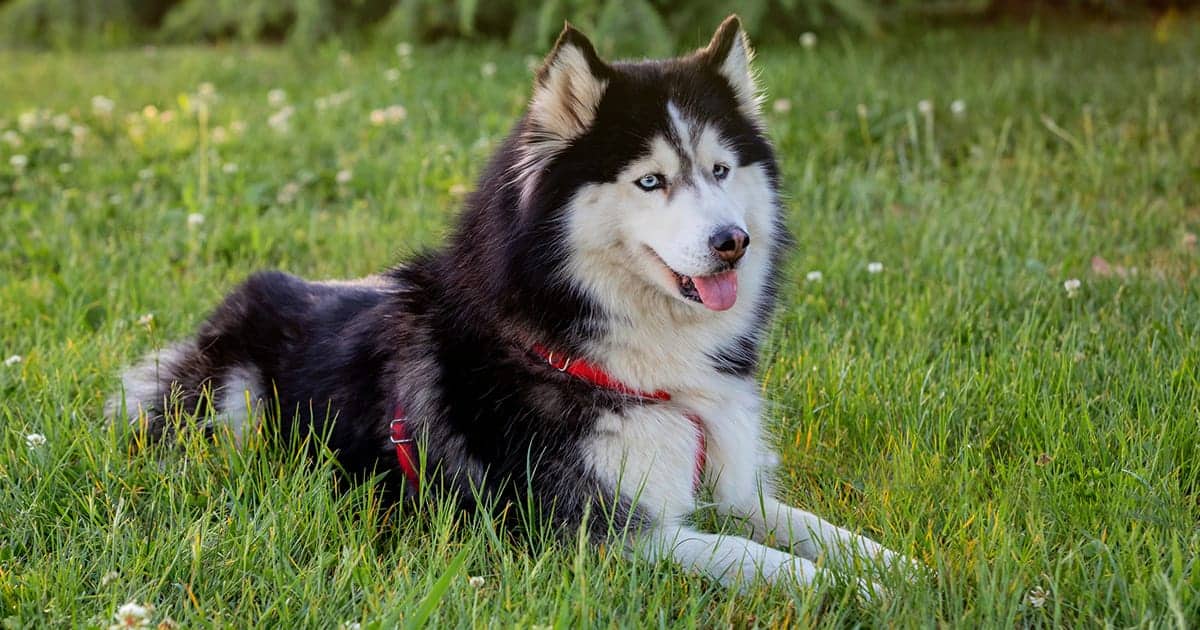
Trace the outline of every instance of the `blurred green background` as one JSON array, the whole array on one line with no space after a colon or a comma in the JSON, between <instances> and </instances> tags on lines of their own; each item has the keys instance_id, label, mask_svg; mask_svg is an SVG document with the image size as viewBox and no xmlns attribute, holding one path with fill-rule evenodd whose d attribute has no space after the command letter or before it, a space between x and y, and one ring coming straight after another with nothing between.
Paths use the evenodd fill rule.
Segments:
<instances>
[{"instance_id":1,"label":"blurred green background","mask_svg":"<svg viewBox=\"0 0 1200 630\"><path fill-rule=\"evenodd\" d=\"M1050 0L880 0L746 0L736 3L712 0L682 2L673 0L79 0L0 0L0 46L73 48L115 46L145 43L213 42L230 40L288 42L302 47L333 38L345 41L382 37L425 41L452 38L497 40L537 47L549 42L567 18L594 34L603 53L657 55L676 50L678 42L695 42L731 10L736 10L758 42L791 41L809 29L841 28L875 35L913 24L999 20L1032 20L1045 16L1099 19L1140 17L1199 6L1199 0Z\"/></svg>"}]
</instances>

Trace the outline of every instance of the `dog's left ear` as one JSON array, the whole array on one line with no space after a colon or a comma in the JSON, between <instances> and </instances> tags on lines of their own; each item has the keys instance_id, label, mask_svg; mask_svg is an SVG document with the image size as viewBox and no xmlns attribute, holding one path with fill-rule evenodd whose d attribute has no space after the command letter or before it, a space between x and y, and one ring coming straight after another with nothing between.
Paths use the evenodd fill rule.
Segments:
<instances>
[{"instance_id":1,"label":"dog's left ear","mask_svg":"<svg viewBox=\"0 0 1200 630\"><path fill-rule=\"evenodd\" d=\"M752 66L753 52L747 37L742 29L740 20L736 14L726 18L718 28L709 44L699 52L700 57L707 63L713 66L729 83L735 94L741 111L752 120L759 121L761 99L757 87Z\"/></svg>"},{"instance_id":2,"label":"dog's left ear","mask_svg":"<svg viewBox=\"0 0 1200 630\"><path fill-rule=\"evenodd\" d=\"M591 42L579 31L567 23L536 77L533 95L529 110L530 120L538 133L562 141L569 141L587 131L595 120L596 112L608 82L609 67L598 56Z\"/></svg>"}]
</instances>

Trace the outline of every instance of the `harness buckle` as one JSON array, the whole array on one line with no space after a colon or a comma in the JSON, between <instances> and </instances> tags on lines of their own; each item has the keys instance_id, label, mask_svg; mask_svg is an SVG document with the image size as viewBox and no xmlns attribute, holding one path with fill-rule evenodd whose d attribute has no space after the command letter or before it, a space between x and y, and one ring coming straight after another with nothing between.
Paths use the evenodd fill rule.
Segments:
<instances>
[{"instance_id":1,"label":"harness buckle","mask_svg":"<svg viewBox=\"0 0 1200 630\"><path fill-rule=\"evenodd\" d=\"M566 358L563 362L562 367L556 366L554 358L554 354L552 351L547 354L547 361L551 367L556 369L561 372L566 372L569 368L572 360L570 357Z\"/></svg>"},{"instance_id":2,"label":"harness buckle","mask_svg":"<svg viewBox=\"0 0 1200 630\"><path fill-rule=\"evenodd\" d=\"M404 422L404 418L395 418L391 420L390 425L391 434L388 438L392 444L411 444L416 442L415 438L409 437L397 438L397 435L407 435L403 424Z\"/></svg>"}]
</instances>

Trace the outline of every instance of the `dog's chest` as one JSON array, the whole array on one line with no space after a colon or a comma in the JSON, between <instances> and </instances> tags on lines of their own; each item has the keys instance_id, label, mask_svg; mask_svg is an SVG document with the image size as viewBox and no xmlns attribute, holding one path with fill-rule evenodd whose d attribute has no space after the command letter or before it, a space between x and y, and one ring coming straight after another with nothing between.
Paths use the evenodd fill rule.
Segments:
<instances>
[{"instance_id":1,"label":"dog's chest","mask_svg":"<svg viewBox=\"0 0 1200 630\"><path fill-rule=\"evenodd\" d=\"M752 388L738 387L725 390L723 399L678 395L670 401L631 405L618 411L606 413L598 419L594 433L584 444L585 455L594 471L614 490L635 501L640 506L667 518L680 518L694 510L699 481L722 475L730 461L742 458L751 464L758 454L752 446L749 453L739 453L757 440L755 436L748 442L742 438L757 435L758 396Z\"/></svg>"},{"instance_id":2,"label":"dog's chest","mask_svg":"<svg viewBox=\"0 0 1200 630\"><path fill-rule=\"evenodd\" d=\"M697 467L706 457L707 438L703 419L675 405L665 404L632 405L620 411L607 413L598 419L593 436L585 444L585 454L594 471L615 490L635 499L641 506L654 512L685 514L691 511L698 472Z\"/></svg>"}]
</instances>

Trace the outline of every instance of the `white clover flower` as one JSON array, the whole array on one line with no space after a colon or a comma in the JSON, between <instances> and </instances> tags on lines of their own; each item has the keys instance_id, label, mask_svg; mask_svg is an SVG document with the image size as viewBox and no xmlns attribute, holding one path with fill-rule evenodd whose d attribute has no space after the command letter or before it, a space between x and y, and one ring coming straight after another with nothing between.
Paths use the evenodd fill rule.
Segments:
<instances>
[{"instance_id":1,"label":"white clover flower","mask_svg":"<svg viewBox=\"0 0 1200 630\"><path fill-rule=\"evenodd\" d=\"M923 115L927 116L933 113L933 106L932 102L926 99L921 99L917 104L917 108L919 112Z\"/></svg>"},{"instance_id":2,"label":"white clover flower","mask_svg":"<svg viewBox=\"0 0 1200 630\"><path fill-rule=\"evenodd\" d=\"M9 163L16 171L23 171L28 164L28 157L22 154L15 154L10 157Z\"/></svg>"},{"instance_id":3,"label":"white clover flower","mask_svg":"<svg viewBox=\"0 0 1200 630\"><path fill-rule=\"evenodd\" d=\"M874 261L867 264L867 271L872 274L877 274L883 272L883 266L882 262Z\"/></svg>"},{"instance_id":4,"label":"white clover flower","mask_svg":"<svg viewBox=\"0 0 1200 630\"><path fill-rule=\"evenodd\" d=\"M340 626L340 630L361 630L361 623L356 621L349 621L343 622Z\"/></svg>"},{"instance_id":5,"label":"white clover flower","mask_svg":"<svg viewBox=\"0 0 1200 630\"><path fill-rule=\"evenodd\" d=\"M300 186L297 182L289 181L282 187L277 194L277 202L282 205L290 204L294 201L300 190Z\"/></svg>"},{"instance_id":6,"label":"white clover flower","mask_svg":"<svg viewBox=\"0 0 1200 630\"><path fill-rule=\"evenodd\" d=\"M194 228L204 224L206 217L202 213L189 213L186 220L187 226L190 228ZM235 169L236 171L236 164Z\"/></svg>"},{"instance_id":7,"label":"white clover flower","mask_svg":"<svg viewBox=\"0 0 1200 630\"><path fill-rule=\"evenodd\" d=\"M481 66L481 72L482 76L486 78L490 78L494 76L497 71L497 67L495 63L490 61L485 63Z\"/></svg>"},{"instance_id":8,"label":"white clover flower","mask_svg":"<svg viewBox=\"0 0 1200 630\"><path fill-rule=\"evenodd\" d=\"M411 55L413 51L413 45L408 42L399 42L395 47L395 53L400 57L407 57Z\"/></svg>"},{"instance_id":9,"label":"white clover flower","mask_svg":"<svg viewBox=\"0 0 1200 630\"><path fill-rule=\"evenodd\" d=\"M159 110L156 106L152 104L147 104L142 110L142 116L147 119L153 119L157 118L159 114Z\"/></svg>"},{"instance_id":10,"label":"white clover flower","mask_svg":"<svg viewBox=\"0 0 1200 630\"><path fill-rule=\"evenodd\" d=\"M18 117L18 128L23 132L27 133L35 128L37 124L37 113L34 111L27 111L22 113Z\"/></svg>"},{"instance_id":11,"label":"white clover flower","mask_svg":"<svg viewBox=\"0 0 1200 630\"><path fill-rule=\"evenodd\" d=\"M807 272L805 277L806 281L811 282L820 282L823 278L823 273L818 270L814 270Z\"/></svg>"},{"instance_id":12,"label":"white clover flower","mask_svg":"<svg viewBox=\"0 0 1200 630\"><path fill-rule=\"evenodd\" d=\"M153 179L155 174L153 170L148 168L139 170L138 175L139 179L144 181L148 180Z\"/></svg>"},{"instance_id":13,"label":"white clover flower","mask_svg":"<svg viewBox=\"0 0 1200 630\"><path fill-rule=\"evenodd\" d=\"M22 362L23 356L14 354L8 357L4 361L4 365L8 367L13 366Z\"/></svg>"},{"instance_id":14,"label":"white clover flower","mask_svg":"<svg viewBox=\"0 0 1200 630\"><path fill-rule=\"evenodd\" d=\"M385 71L384 76L386 81L390 82L394 82L398 81L401 77L401 71L397 68L390 68Z\"/></svg>"},{"instance_id":15,"label":"white clover flower","mask_svg":"<svg viewBox=\"0 0 1200 630\"><path fill-rule=\"evenodd\" d=\"M101 581L101 586L106 586L110 583L120 578L118 571L109 571L102 576Z\"/></svg>"},{"instance_id":16,"label":"white clover flower","mask_svg":"<svg viewBox=\"0 0 1200 630\"><path fill-rule=\"evenodd\" d=\"M96 95L91 100L92 109L94 114L105 117L109 116L113 112L115 105L113 100L101 95Z\"/></svg>"},{"instance_id":17,"label":"white clover flower","mask_svg":"<svg viewBox=\"0 0 1200 630\"><path fill-rule=\"evenodd\" d=\"M294 112L294 108L290 105L282 108L270 116L268 120L268 124L272 129L278 133L286 133L290 131L290 119Z\"/></svg>"},{"instance_id":18,"label":"white clover flower","mask_svg":"<svg viewBox=\"0 0 1200 630\"><path fill-rule=\"evenodd\" d=\"M229 134L225 127L221 126L217 126L212 129L211 134L212 141L217 144L223 144L227 142L229 138Z\"/></svg>"},{"instance_id":19,"label":"white clover flower","mask_svg":"<svg viewBox=\"0 0 1200 630\"><path fill-rule=\"evenodd\" d=\"M267 95L268 104L272 107L278 108L286 104L287 100L287 92L279 88L270 89Z\"/></svg>"},{"instance_id":20,"label":"white clover flower","mask_svg":"<svg viewBox=\"0 0 1200 630\"><path fill-rule=\"evenodd\" d=\"M813 49L817 43L817 36L811 32L805 32L800 36L799 40L804 49Z\"/></svg>"},{"instance_id":21,"label":"white clover flower","mask_svg":"<svg viewBox=\"0 0 1200 630\"><path fill-rule=\"evenodd\" d=\"M384 113L390 124L395 125L396 123L408 118L408 109L404 109L404 106L400 106L388 106L388 109L384 109Z\"/></svg>"},{"instance_id":22,"label":"white clover flower","mask_svg":"<svg viewBox=\"0 0 1200 630\"><path fill-rule=\"evenodd\" d=\"M51 123L54 129L59 132L65 132L69 130L71 125L71 118L66 114L58 114L52 118Z\"/></svg>"},{"instance_id":23,"label":"white clover flower","mask_svg":"<svg viewBox=\"0 0 1200 630\"><path fill-rule=\"evenodd\" d=\"M1080 280L1075 278L1066 280L1063 284L1063 286L1069 298L1075 297L1080 290L1082 285Z\"/></svg>"},{"instance_id":24,"label":"white clover flower","mask_svg":"<svg viewBox=\"0 0 1200 630\"><path fill-rule=\"evenodd\" d=\"M524 59L525 66L528 71L532 73L536 73L541 68L542 60L534 55L527 55Z\"/></svg>"},{"instance_id":25,"label":"white clover flower","mask_svg":"<svg viewBox=\"0 0 1200 630\"><path fill-rule=\"evenodd\" d=\"M966 103L961 99L956 99L950 103L950 112L956 117L960 118L964 116L966 111Z\"/></svg>"},{"instance_id":26,"label":"white clover flower","mask_svg":"<svg viewBox=\"0 0 1200 630\"><path fill-rule=\"evenodd\" d=\"M792 106L791 99L781 98L774 101L772 107L774 112L782 114L791 111Z\"/></svg>"},{"instance_id":27,"label":"white clover flower","mask_svg":"<svg viewBox=\"0 0 1200 630\"><path fill-rule=\"evenodd\" d=\"M485 583L485 579L481 576L470 576L468 579L470 586L477 589L483 587Z\"/></svg>"},{"instance_id":28,"label":"white clover flower","mask_svg":"<svg viewBox=\"0 0 1200 630\"><path fill-rule=\"evenodd\" d=\"M345 90L326 95L315 99L314 104L317 109L321 111L331 108L339 106L350 100L352 94L350 90Z\"/></svg>"},{"instance_id":29,"label":"white clover flower","mask_svg":"<svg viewBox=\"0 0 1200 630\"><path fill-rule=\"evenodd\" d=\"M856 107L856 111L857 115L861 118L865 118L868 116L869 112L868 106L860 102Z\"/></svg>"},{"instance_id":30,"label":"white clover flower","mask_svg":"<svg viewBox=\"0 0 1200 630\"><path fill-rule=\"evenodd\" d=\"M386 124L387 120L385 111L381 109L375 109L370 112L369 117L370 122L372 125L379 126Z\"/></svg>"},{"instance_id":31,"label":"white clover flower","mask_svg":"<svg viewBox=\"0 0 1200 630\"><path fill-rule=\"evenodd\" d=\"M133 602L128 602L118 608L115 617L116 623L109 626L109 630L120 630L146 628L150 621L150 617L153 607L149 605L144 606Z\"/></svg>"},{"instance_id":32,"label":"white clover flower","mask_svg":"<svg viewBox=\"0 0 1200 630\"><path fill-rule=\"evenodd\" d=\"M234 174L238 172L239 168L238 164L232 162L228 162L223 164L222 168L222 172L229 175ZM199 215L199 216L203 217L203 215Z\"/></svg>"},{"instance_id":33,"label":"white clover flower","mask_svg":"<svg viewBox=\"0 0 1200 630\"><path fill-rule=\"evenodd\" d=\"M1034 608L1039 609L1043 608L1048 598L1048 592L1040 586L1035 586L1026 594L1026 601L1028 605Z\"/></svg>"},{"instance_id":34,"label":"white clover flower","mask_svg":"<svg viewBox=\"0 0 1200 630\"><path fill-rule=\"evenodd\" d=\"M451 185L447 192L454 197L461 197L467 195L468 189L464 184L456 183Z\"/></svg>"},{"instance_id":35,"label":"white clover flower","mask_svg":"<svg viewBox=\"0 0 1200 630\"><path fill-rule=\"evenodd\" d=\"M62 174L67 174L73 171L73 165L67 162L63 162L58 165L58 171Z\"/></svg>"},{"instance_id":36,"label":"white clover flower","mask_svg":"<svg viewBox=\"0 0 1200 630\"><path fill-rule=\"evenodd\" d=\"M353 179L353 172L349 169L342 169L337 172L335 178L336 182L343 185L348 183Z\"/></svg>"},{"instance_id":37,"label":"white clover flower","mask_svg":"<svg viewBox=\"0 0 1200 630\"><path fill-rule=\"evenodd\" d=\"M246 130L247 126L245 122L240 120L236 120L230 123L230 128L232 132L238 135L242 135Z\"/></svg>"},{"instance_id":38,"label":"white clover flower","mask_svg":"<svg viewBox=\"0 0 1200 630\"><path fill-rule=\"evenodd\" d=\"M210 103L214 102L217 98L217 94L215 86L210 82L203 82L198 86L197 95L203 102Z\"/></svg>"},{"instance_id":39,"label":"white clover flower","mask_svg":"<svg viewBox=\"0 0 1200 630\"><path fill-rule=\"evenodd\" d=\"M0 134L0 140L2 140L12 148L19 148L23 143L22 136L17 131L9 129L2 134Z\"/></svg>"},{"instance_id":40,"label":"white clover flower","mask_svg":"<svg viewBox=\"0 0 1200 630\"><path fill-rule=\"evenodd\" d=\"M153 324L154 318L153 313L147 313L138 318L137 324L144 327L149 327Z\"/></svg>"},{"instance_id":41,"label":"white clover flower","mask_svg":"<svg viewBox=\"0 0 1200 630\"><path fill-rule=\"evenodd\" d=\"M32 433L27 435L25 439L26 441L27 448L32 450L40 447L46 443L47 441L46 437L42 434L38 433Z\"/></svg>"}]
</instances>

